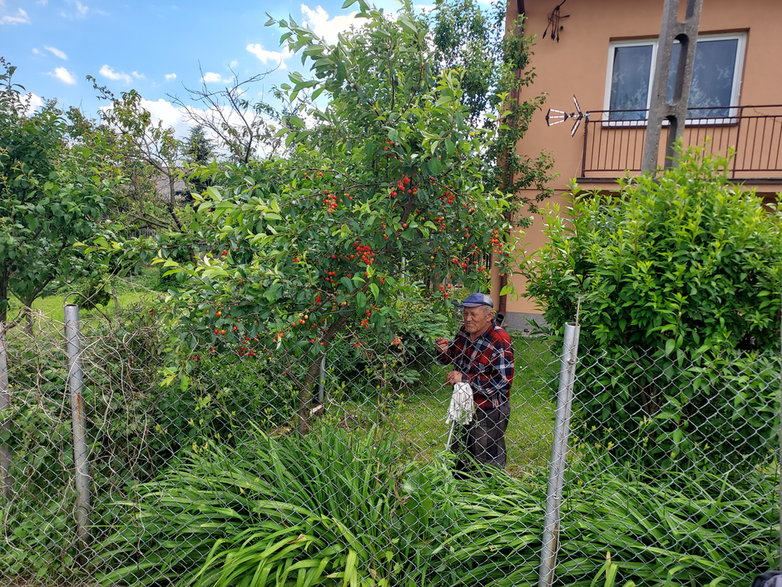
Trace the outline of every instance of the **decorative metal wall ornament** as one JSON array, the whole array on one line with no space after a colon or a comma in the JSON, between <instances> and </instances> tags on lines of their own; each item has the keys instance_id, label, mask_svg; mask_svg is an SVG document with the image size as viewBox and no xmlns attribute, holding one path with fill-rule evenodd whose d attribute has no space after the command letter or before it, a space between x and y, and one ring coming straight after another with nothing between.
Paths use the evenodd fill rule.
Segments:
<instances>
[{"instance_id":1,"label":"decorative metal wall ornament","mask_svg":"<svg viewBox=\"0 0 782 587\"><path fill-rule=\"evenodd\" d=\"M575 120L570 132L571 136L574 136L580 125L582 119L589 118L590 112L582 113L578 100L574 94L573 99L576 111L570 113L560 110L549 108L546 114L545 119L548 127L563 123L570 118Z\"/></svg>"},{"instance_id":2,"label":"decorative metal wall ornament","mask_svg":"<svg viewBox=\"0 0 782 587\"><path fill-rule=\"evenodd\" d=\"M562 6L567 0L562 0L552 11L548 17L548 22L543 35L544 39L548 35L553 40L560 41L560 31L564 28L560 21L571 16L569 15L562 15L560 10Z\"/></svg>"}]
</instances>

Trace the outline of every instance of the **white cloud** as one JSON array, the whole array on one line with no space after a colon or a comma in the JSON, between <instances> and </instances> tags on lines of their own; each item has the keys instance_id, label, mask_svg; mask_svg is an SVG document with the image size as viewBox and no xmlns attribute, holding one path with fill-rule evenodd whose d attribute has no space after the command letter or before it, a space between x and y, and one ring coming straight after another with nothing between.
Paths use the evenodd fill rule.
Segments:
<instances>
[{"instance_id":1,"label":"white cloud","mask_svg":"<svg viewBox=\"0 0 782 587\"><path fill-rule=\"evenodd\" d=\"M69 20L74 20L86 18L91 11L91 8L87 5L78 0L66 0L67 8L60 11L60 16Z\"/></svg>"},{"instance_id":2,"label":"white cloud","mask_svg":"<svg viewBox=\"0 0 782 587\"><path fill-rule=\"evenodd\" d=\"M33 93L29 93L24 95L24 99L26 103L26 113L28 116L32 116L36 110L44 105L44 100L39 96Z\"/></svg>"},{"instance_id":3,"label":"white cloud","mask_svg":"<svg viewBox=\"0 0 782 587\"><path fill-rule=\"evenodd\" d=\"M224 79L219 73L211 72L206 72L202 77L202 82L207 83L229 83L233 79L229 77Z\"/></svg>"},{"instance_id":4,"label":"white cloud","mask_svg":"<svg viewBox=\"0 0 782 587\"><path fill-rule=\"evenodd\" d=\"M104 64L99 70L99 74L113 81L121 81L128 85L132 84L132 76L126 73L116 71L108 65Z\"/></svg>"},{"instance_id":5,"label":"white cloud","mask_svg":"<svg viewBox=\"0 0 782 587\"><path fill-rule=\"evenodd\" d=\"M164 77L166 81L171 81L175 79L176 79L177 75L176 73L169 73L164 75Z\"/></svg>"},{"instance_id":6,"label":"white cloud","mask_svg":"<svg viewBox=\"0 0 782 587\"><path fill-rule=\"evenodd\" d=\"M44 48L51 53L56 57L63 60L67 60L68 56L62 51L54 47L49 46L45 46Z\"/></svg>"},{"instance_id":7,"label":"white cloud","mask_svg":"<svg viewBox=\"0 0 782 587\"><path fill-rule=\"evenodd\" d=\"M138 80L143 79L145 78L144 74L140 73L136 71L133 71L131 74L133 78L137 79Z\"/></svg>"},{"instance_id":8,"label":"white cloud","mask_svg":"<svg viewBox=\"0 0 782 587\"><path fill-rule=\"evenodd\" d=\"M293 55L289 50L285 49L282 51L265 50L262 45L258 43L251 43L246 46L246 50L255 56L264 64L269 63L279 66L280 69L286 69L285 61Z\"/></svg>"},{"instance_id":9,"label":"white cloud","mask_svg":"<svg viewBox=\"0 0 782 587\"><path fill-rule=\"evenodd\" d=\"M182 129L187 127L189 123L185 110L172 104L172 103L162 98L154 101L142 99L141 106L150 113L154 121L162 121L164 126L174 128L179 136Z\"/></svg>"},{"instance_id":10,"label":"white cloud","mask_svg":"<svg viewBox=\"0 0 782 587\"><path fill-rule=\"evenodd\" d=\"M31 21L26 11L20 8L17 9L16 12L9 12L6 8L6 4L5 0L0 0L0 25L13 24L11 25L20 24L29 24Z\"/></svg>"},{"instance_id":11,"label":"white cloud","mask_svg":"<svg viewBox=\"0 0 782 587\"><path fill-rule=\"evenodd\" d=\"M357 13L353 11L347 15L339 15L329 19L329 15L323 7L319 5L313 9L303 3L300 8L304 18L302 24L330 44L335 44L338 40L338 34L349 29L357 24L355 17Z\"/></svg>"},{"instance_id":12,"label":"white cloud","mask_svg":"<svg viewBox=\"0 0 782 587\"><path fill-rule=\"evenodd\" d=\"M67 85L75 85L77 82L75 77L69 70L64 67L58 67L48 74L57 79Z\"/></svg>"}]
</instances>

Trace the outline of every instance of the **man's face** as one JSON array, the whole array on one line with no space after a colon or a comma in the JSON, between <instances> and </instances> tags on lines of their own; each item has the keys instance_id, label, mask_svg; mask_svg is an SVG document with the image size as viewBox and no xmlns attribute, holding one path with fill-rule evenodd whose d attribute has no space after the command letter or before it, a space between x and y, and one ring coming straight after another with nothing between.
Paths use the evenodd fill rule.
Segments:
<instances>
[{"instance_id":1,"label":"man's face","mask_svg":"<svg viewBox=\"0 0 782 587\"><path fill-rule=\"evenodd\" d=\"M476 307L465 307L463 310L463 321L464 329L468 334L473 335L481 333L488 328L492 319L493 311L487 306L480 306Z\"/></svg>"}]
</instances>

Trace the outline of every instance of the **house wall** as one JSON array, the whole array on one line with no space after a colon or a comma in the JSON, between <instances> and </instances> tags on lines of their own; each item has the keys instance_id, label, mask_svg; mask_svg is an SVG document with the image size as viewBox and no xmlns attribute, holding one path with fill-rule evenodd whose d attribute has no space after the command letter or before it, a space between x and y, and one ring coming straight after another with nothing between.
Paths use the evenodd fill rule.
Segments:
<instances>
[{"instance_id":1,"label":"house wall","mask_svg":"<svg viewBox=\"0 0 782 587\"><path fill-rule=\"evenodd\" d=\"M546 101L542 110L535 115L529 130L519 146L519 152L533 155L543 151L553 156L555 177L550 184L556 194L551 200L567 207L566 191L571 180L580 174L583 124L574 138L570 136L571 121L548 128L545 121L546 110L550 108L574 112L573 94L577 96L582 111L606 109L606 78L610 41L654 37L659 34L664 0L568 0L561 6L562 26L559 42L542 36L550 13L561 0L523 0L527 21L526 32L536 36L532 61L536 74L534 85L524 90L524 95L546 95ZM700 33L747 32L747 38L739 105L782 104L782 36L779 32L779 24L782 20L782 0L703 0ZM518 276L511 276L512 280L521 296L507 296L506 324L515 328L526 328L528 319L540 314L541 310L534 300L523 296L525 282ZM534 215L534 225L520 237L525 251L532 252L543 243L541 215ZM613 184L580 182L585 189L610 189ZM768 192L782 191L782 185L763 185L758 190ZM516 16L517 0L509 0L508 17Z\"/></svg>"}]
</instances>

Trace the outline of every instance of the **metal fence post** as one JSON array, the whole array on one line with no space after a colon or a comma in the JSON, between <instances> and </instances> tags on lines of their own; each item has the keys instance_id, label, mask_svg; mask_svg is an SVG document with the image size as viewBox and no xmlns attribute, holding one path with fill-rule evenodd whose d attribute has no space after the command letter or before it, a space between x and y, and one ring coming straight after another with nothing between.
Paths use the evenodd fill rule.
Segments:
<instances>
[{"instance_id":1,"label":"metal fence post","mask_svg":"<svg viewBox=\"0 0 782 587\"><path fill-rule=\"evenodd\" d=\"M85 413L82 392L83 387L80 336L79 327L79 310L77 305L65 305L65 329L68 363L68 384L72 414L73 444L75 472L75 484L77 492L76 505L76 536L83 544L87 542L89 533L90 495L90 484L86 435Z\"/></svg>"},{"instance_id":2,"label":"metal fence post","mask_svg":"<svg viewBox=\"0 0 782 587\"><path fill-rule=\"evenodd\" d=\"M566 327L561 358L553 443L549 475L538 587L550 587L553 583L558 545L562 491L568 440L577 354L580 325L567 322Z\"/></svg>"},{"instance_id":3,"label":"metal fence post","mask_svg":"<svg viewBox=\"0 0 782 587\"><path fill-rule=\"evenodd\" d=\"M7 350L6 327L4 322L0 322L0 498L5 499L10 498L11 487L10 470L10 451L5 436L10 432L10 418L7 414L10 408L10 393L8 373Z\"/></svg>"},{"instance_id":4,"label":"metal fence post","mask_svg":"<svg viewBox=\"0 0 782 587\"><path fill-rule=\"evenodd\" d=\"M778 562L778 568L782 569L782 372L780 372L780 386L779 399L778 416L779 420L778 425L779 441L777 469L778 480L779 518L780 526L778 539L779 543L778 545L779 549L778 553L779 557ZM780 355L782 358L782 319L780 322Z\"/></svg>"}]
</instances>

